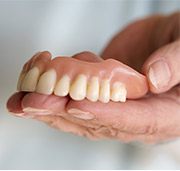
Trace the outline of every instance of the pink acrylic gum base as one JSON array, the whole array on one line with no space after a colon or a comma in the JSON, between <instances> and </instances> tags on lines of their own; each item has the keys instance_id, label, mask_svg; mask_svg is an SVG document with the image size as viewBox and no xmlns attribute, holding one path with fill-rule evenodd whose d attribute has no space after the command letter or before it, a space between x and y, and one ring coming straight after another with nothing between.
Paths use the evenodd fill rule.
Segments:
<instances>
[{"instance_id":1,"label":"pink acrylic gum base","mask_svg":"<svg viewBox=\"0 0 180 171\"><path fill-rule=\"evenodd\" d=\"M65 74L69 76L72 82L78 74L83 74L87 76L87 80L94 76L98 77L100 82L104 79L109 79L111 86L114 82L118 81L122 82L126 87L127 91L127 98L132 99L139 98L146 94L148 90L148 86L147 82L146 77L128 66L116 60L112 59L103 60L99 62L89 62L67 57L57 57L51 60L48 56L46 57L38 57L38 58L34 63L33 61L33 66L37 66L40 70L41 74L50 69L55 69L57 74L57 81ZM32 65L31 63L31 67L32 69Z\"/></svg>"}]
</instances>

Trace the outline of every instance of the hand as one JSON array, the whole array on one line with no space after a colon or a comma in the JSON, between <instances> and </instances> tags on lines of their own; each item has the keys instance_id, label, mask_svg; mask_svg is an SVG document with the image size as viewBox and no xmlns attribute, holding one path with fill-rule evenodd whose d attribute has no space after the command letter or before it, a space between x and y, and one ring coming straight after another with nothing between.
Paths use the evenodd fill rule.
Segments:
<instances>
[{"instance_id":1,"label":"hand","mask_svg":"<svg viewBox=\"0 0 180 171\"><path fill-rule=\"evenodd\" d=\"M180 12L169 16L153 16L136 22L130 25L125 29L114 37L102 54L103 58L106 59L112 56L116 59L132 67L139 71L141 71L146 75L149 80L150 90L154 93L161 93L171 89L175 85L179 84L180 80L180 74L179 70L180 60L179 53L180 55Z\"/></svg>"},{"instance_id":2,"label":"hand","mask_svg":"<svg viewBox=\"0 0 180 171\"><path fill-rule=\"evenodd\" d=\"M113 57L140 71L142 70L149 80L150 89L152 93L142 99L134 100L127 100L126 103L121 103L109 102L107 105L99 102L93 103L87 100L79 101L81 102L70 100L68 97L64 98L57 97L52 95L48 96L31 93L26 94L22 93L15 94L8 102L8 107L11 112L22 113L22 116L31 116L36 119L46 122L50 125L66 131L72 132L92 138L100 138L105 137L118 139L126 142L131 141L156 142L167 140L180 136L180 127L179 123L180 119L180 86L178 85L180 81L180 72L178 72L178 66L180 66L180 48L179 32L180 28L179 23L179 13L167 17L161 16L155 16L133 23L117 35L110 43L104 51L102 55L105 60L109 57ZM44 111L36 110L33 111L32 108L44 109ZM163 61L165 68L159 61Z\"/></svg>"}]
</instances>

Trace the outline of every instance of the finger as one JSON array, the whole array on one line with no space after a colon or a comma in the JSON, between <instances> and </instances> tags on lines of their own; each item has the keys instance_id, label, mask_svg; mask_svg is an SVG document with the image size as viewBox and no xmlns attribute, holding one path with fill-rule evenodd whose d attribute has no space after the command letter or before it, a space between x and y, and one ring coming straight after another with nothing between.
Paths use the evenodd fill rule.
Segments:
<instances>
[{"instance_id":1,"label":"finger","mask_svg":"<svg viewBox=\"0 0 180 171\"><path fill-rule=\"evenodd\" d=\"M7 102L7 107L8 111L15 114L16 115L21 116L30 115L34 116L35 115L46 115L50 114L55 115L63 115L68 98L66 97L64 97L64 98L53 95L47 96L49 95L44 95L36 93L31 93L17 92L10 97Z\"/></svg>"},{"instance_id":2,"label":"finger","mask_svg":"<svg viewBox=\"0 0 180 171\"><path fill-rule=\"evenodd\" d=\"M72 122L65 118L61 116L56 116L64 111L66 100L65 98L61 99L54 96L47 97L46 95L42 95L35 93L28 93L28 94L21 92L17 92L10 97L7 103L7 110L17 116L31 118L41 121L47 124L52 127L56 128L63 131L73 133L80 136L84 136L89 138L92 139L97 139L97 137L90 132L87 128Z\"/></svg>"},{"instance_id":3,"label":"finger","mask_svg":"<svg viewBox=\"0 0 180 171\"><path fill-rule=\"evenodd\" d=\"M62 98L52 95L46 96L48 95L43 95L35 93L29 93L25 95L21 92L20 92L11 97L8 103L8 109L12 112L17 116L19 116L27 118L32 118L46 123L50 126L66 132L70 132L80 136L84 136L89 138L91 139L95 139L105 137L102 133L100 134L96 132L93 132L85 126L78 124L73 120L75 119L70 119L71 116L66 116L65 109L66 104L67 102L67 98ZM18 106L17 104L18 101ZM14 112L19 112L17 113Z\"/></svg>"},{"instance_id":4,"label":"finger","mask_svg":"<svg viewBox=\"0 0 180 171\"><path fill-rule=\"evenodd\" d=\"M135 140L136 140L137 136L126 134L128 133L122 132L116 132L115 130L107 128L107 127L100 126L97 124L95 125L89 124L85 122L77 122L77 119L72 117L71 115L65 115L63 114L66 101L65 99L61 99L51 95L47 97L46 95L42 95L35 93L30 93L26 94L22 92L17 92L19 93L16 93L10 97L7 103L7 107L9 111L14 113L14 115L27 118L32 118L43 122L54 128L56 128L62 131L73 133L80 136L84 136L92 140L106 138L115 138L125 142L129 142Z\"/></svg>"},{"instance_id":5,"label":"finger","mask_svg":"<svg viewBox=\"0 0 180 171\"><path fill-rule=\"evenodd\" d=\"M167 95L163 94L158 96L152 95L143 99L137 100L129 100L125 103L118 103L110 102L105 104L98 102L94 103L87 100L84 100L80 102L74 101L69 101L67 108L68 113L73 116L79 118L79 120L83 120L93 124L94 123L98 123L101 125L109 126L116 129L120 131L124 131L131 134L133 133L136 134L152 135L159 134L166 134L171 135L180 134L179 122L177 122L180 118L179 112L180 108L179 102L177 96L177 90L172 90Z\"/></svg>"},{"instance_id":6,"label":"finger","mask_svg":"<svg viewBox=\"0 0 180 171\"><path fill-rule=\"evenodd\" d=\"M56 113L61 113L64 109L62 103L61 102L63 101L59 101L55 102L57 99L53 96L49 96L48 100L44 95L39 95L34 93L30 93L23 101L23 105L26 110L26 105L28 106L28 110L26 111L25 109L26 114L30 114L35 119L41 120L42 121L52 126L65 131L68 132L72 132L79 135L83 135L91 139L108 138L115 138L120 140L124 142L128 142L132 141L139 140L146 142L156 142L160 140L160 138L163 140L168 137L165 136L152 134L148 135L144 134L145 132L138 130L134 131L134 133L130 133L126 130L128 129L123 129L119 130L115 125L112 129L111 126L106 126L106 123L99 122L98 124L91 124L91 121L86 122L85 118L77 119L73 119L74 116L70 114L67 118L60 116L56 116L55 118ZM52 113L48 115L48 113L43 113L41 109L45 109L52 112ZM52 101L54 103L60 103L62 104L54 105L53 110L52 110L51 106ZM22 93L18 93L14 95L14 98L18 96L22 95ZM178 93L179 92L174 92L174 94L171 94L171 99L172 99L174 95ZM172 135L167 135L169 136L169 138L174 136ZM12 104L16 104L15 103L13 99ZM27 111L30 109L35 109L31 111ZM17 104L13 107L17 108ZM65 123L62 121L66 120L66 122ZM148 121L151 118L147 118ZM145 128L141 128L142 131ZM172 133L176 132L172 130ZM12 110L12 105L10 105ZM10 99L9 104L11 103ZM70 125L68 124L70 121ZM39 104L35 103L38 102Z\"/></svg>"},{"instance_id":7,"label":"finger","mask_svg":"<svg viewBox=\"0 0 180 171\"><path fill-rule=\"evenodd\" d=\"M137 21L131 24L115 36L107 46L101 56L105 59L112 57L123 62L124 63L139 71L141 71L142 66L145 61L150 55L153 52L163 46L169 43L178 39L180 35L180 27L179 23L180 19L180 13L176 12L168 16L158 15L151 16L147 18L140 20Z\"/></svg>"},{"instance_id":8,"label":"finger","mask_svg":"<svg viewBox=\"0 0 180 171\"><path fill-rule=\"evenodd\" d=\"M30 93L23 99L22 104L23 108L26 109L26 105L28 106L27 110L24 110L26 114L30 115L35 119L45 122L51 126L66 132L70 132L74 133L78 135L85 136L91 139L112 138L118 139L124 142L128 142L132 141L139 140L146 142L154 142L158 140L163 138L162 136L154 135L156 128L152 128L152 126L150 126L152 118L149 116L143 117L140 112L136 115L140 115L137 119L137 117L133 115L128 117L132 118L124 119L126 118L121 118L123 122L128 122L126 123L118 123L114 121L118 121L120 118L114 116L111 110L109 116L113 115L112 117L107 118L106 114L103 110L99 104L98 106L99 110L103 113L101 118L96 118L98 123L94 127L94 124L91 124L91 120L85 120L85 118L81 119L76 119L74 115L70 114L71 115L61 114L65 111L64 107L68 105L67 110L69 106L65 101L63 105L63 99L59 100L54 96L49 96L48 98L43 95L38 95L34 93ZM123 117L120 113L118 117ZM46 113L47 111L51 111L51 113ZM143 120L146 121L143 126ZM162 131L167 132L164 128ZM174 132L175 131L171 130L173 135ZM96 114L99 115L99 114L96 110ZM167 123L167 120L162 122ZM70 105L74 102L72 100ZM89 106L90 108L90 104L86 104ZM91 107L95 107L92 104ZM172 135L168 135L169 137L172 136ZM108 122L114 120L113 122ZM135 122L135 125L132 124ZM89 108L86 110L90 110ZM178 128L174 123L174 125ZM40 110L43 109L44 111ZM140 120L141 117L143 118ZM140 104L137 105L140 106ZM142 111L145 112L145 110ZM127 126L124 125L127 124ZM53 107L52 105L53 102ZM77 117L77 112L76 115ZM125 112L124 115L125 117ZM169 116L168 119L169 121Z\"/></svg>"},{"instance_id":9,"label":"finger","mask_svg":"<svg viewBox=\"0 0 180 171\"><path fill-rule=\"evenodd\" d=\"M139 71L140 71L143 64L145 60L150 54L154 49L152 49L152 47L154 39L152 39L156 30L157 26L163 18L164 17L159 15L155 15L141 20L139 20L129 25L124 29L112 38L112 39L108 44L102 53L102 55L103 59L107 59L111 57L124 63Z\"/></svg>"},{"instance_id":10,"label":"finger","mask_svg":"<svg viewBox=\"0 0 180 171\"><path fill-rule=\"evenodd\" d=\"M65 113L65 107L68 101L68 97L60 97L53 95L46 95L35 93L29 93L23 97L21 104L22 104L22 108L25 114L28 115L64 115Z\"/></svg>"},{"instance_id":11,"label":"finger","mask_svg":"<svg viewBox=\"0 0 180 171\"><path fill-rule=\"evenodd\" d=\"M90 52L86 51L82 52L76 54L71 57L77 59L84 61L91 62L101 62L103 59L96 55Z\"/></svg>"},{"instance_id":12,"label":"finger","mask_svg":"<svg viewBox=\"0 0 180 171\"><path fill-rule=\"evenodd\" d=\"M154 93L161 93L166 91L170 89L174 86L180 83L180 70L179 72L180 64L180 39L176 41L161 48L151 55L145 63L143 67L143 71L147 76L149 82L150 88L150 90Z\"/></svg>"},{"instance_id":13,"label":"finger","mask_svg":"<svg viewBox=\"0 0 180 171\"><path fill-rule=\"evenodd\" d=\"M109 133L109 135L103 131L104 132L98 132L103 130L96 129L96 131L94 131L93 126L88 127L87 124L84 127L83 124L78 124L72 116L67 114L65 109L68 101L67 97L62 98L54 95L43 95L36 93L29 93L25 95L21 92L19 92L12 96L9 100L7 105L9 110L9 111L13 112L16 116L19 116L25 118L32 118L46 123L50 126L66 132L70 132L75 134L78 135L87 137L91 139L97 139L107 137L111 135Z\"/></svg>"},{"instance_id":14,"label":"finger","mask_svg":"<svg viewBox=\"0 0 180 171\"><path fill-rule=\"evenodd\" d=\"M22 92L16 92L18 93L14 93L8 100L6 105L9 112L12 112L16 114L21 114L23 113L22 109L21 102L26 93Z\"/></svg>"}]
</instances>

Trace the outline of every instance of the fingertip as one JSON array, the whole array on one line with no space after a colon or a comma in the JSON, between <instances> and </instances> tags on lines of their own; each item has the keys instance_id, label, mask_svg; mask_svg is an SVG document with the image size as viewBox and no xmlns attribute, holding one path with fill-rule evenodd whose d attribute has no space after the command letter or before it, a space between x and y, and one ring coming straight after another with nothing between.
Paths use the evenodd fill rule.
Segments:
<instances>
[{"instance_id":1,"label":"fingertip","mask_svg":"<svg viewBox=\"0 0 180 171\"><path fill-rule=\"evenodd\" d=\"M25 93L23 92L17 92L13 94L8 100L6 104L6 105L8 112L18 114L23 113L22 108L21 102L23 98L25 95Z\"/></svg>"},{"instance_id":2,"label":"fingertip","mask_svg":"<svg viewBox=\"0 0 180 171\"><path fill-rule=\"evenodd\" d=\"M91 62L101 62L102 60L100 57L93 53L88 51L83 51L85 52L81 52L76 54L71 57L77 59L84 61Z\"/></svg>"},{"instance_id":3,"label":"fingertip","mask_svg":"<svg viewBox=\"0 0 180 171\"><path fill-rule=\"evenodd\" d=\"M45 59L50 60L52 56L52 54L48 51L42 51L37 58L38 59L43 59L41 58Z\"/></svg>"},{"instance_id":4,"label":"fingertip","mask_svg":"<svg viewBox=\"0 0 180 171\"><path fill-rule=\"evenodd\" d=\"M171 71L167 62L163 59L158 59L158 60L153 62L147 67L146 68L146 72L145 72L149 83L149 87L151 92L154 93L162 93L166 91L171 88L170 87L169 84L171 80Z\"/></svg>"},{"instance_id":5,"label":"fingertip","mask_svg":"<svg viewBox=\"0 0 180 171\"><path fill-rule=\"evenodd\" d=\"M67 101L68 103L68 98L66 97L61 97L53 95L47 95L36 93L32 92L34 93L29 93L23 98L22 103L22 107L24 111L28 113L32 113L38 115L38 114L40 115L59 114L64 113L65 108Z\"/></svg>"},{"instance_id":6,"label":"fingertip","mask_svg":"<svg viewBox=\"0 0 180 171\"><path fill-rule=\"evenodd\" d=\"M52 55L49 51L45 50L47 51L42 51L43 54L48 56L52 56Z\"/></svg>"},{"instance_id":7,"label":"fingertip","mask_svg":"<svg viewBox=\"0 0 180 171\"><path fill-rule=\"evenodd\" d=\"M179 56L180 52L179 50L180 44L180 40L173 42L164 46L157 50L150 56L149 56L142 69L145 74L147 77L151 93L161 93L165 92L169 90L173 87L180 83L180 74L179 70L180 64L180 60Z\"/></svg>"}]
</instances>

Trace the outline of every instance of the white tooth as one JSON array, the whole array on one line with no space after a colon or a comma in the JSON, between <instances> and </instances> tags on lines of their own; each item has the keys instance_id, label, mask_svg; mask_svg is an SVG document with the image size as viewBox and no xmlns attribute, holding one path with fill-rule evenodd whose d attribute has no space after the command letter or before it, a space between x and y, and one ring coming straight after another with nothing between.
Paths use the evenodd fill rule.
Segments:
<instances>
[{"instance_id":1,"label":"white tooth","mask_svg":"<svg viewBox=\"0 0 180 171\"><path fill-rule=\"evenodd\" d=\"M87 91L87 95L86 96L88 100L89 98L89 100L94 102L98 100L99 94L99 82L98 77L92 77L88 86Z\"/></svg>"},{"instance_id":2,"label":"white tooth","mask_svg":"<svg viewBox=\"0 0 180 171\"><path fill-rule=\"evenodd\" d=\"M87 79L85 75L81 74L75 79L75 80L71 86L70 88L70 92L69 93L71 98L75 100L82 100L84 99L86 95L87 83Z\"/></svg>"},{"instance_id":3,"label":"white tooth","mask_svg":"<svg viewBox=\"0 0 180 171\"><path fill-rule=\"evenodd\" d=\"M39 78L40 73L38 67L34 67L28 71L23 80L21 86L21 90L24 91L32 92L35 91L36 86Z\"/></svg>"},{"instance_id":4,"label":"white tooth","mask_svg":"<svg viewBox=\"0 0 180 171\"><path fill-rule=\"evenodd\" d=\"M36 92L48 95L52 94L55 86L56 80L56 71L54 69L50 69L50 70L42 74L40 78L36 88Z\"/></svg>"},{"instance_id":5,"label":"white tooth","mask_svg":"<svg viewBox=\"0 0 180 171\"><path fill-rule=\"evenodd\" d=\"M110 84L109 80L105 79L107 80L103 80L101 83L100 89L99 100L104 103L108 103L110 98Z\"/></svg>"},{"instance_id":6,"label":"white tooth","mask_svg":"<svg viewBox=\"0 0 180 171\"><path fill-rule=\"evenodd\" d=\"M61 77L61 78L56 85L55 89L54 90L54 94L58 96L67 96L69 92L70 83L70 79L68 75L65 75Z\"/></svg>"},{"instance_id":7,"label":"white tooth","mask_svg":"<svg viewBox=\"0 0 180 171\"><path fill-rule=\"evenodd\" d=\"M119 102L125 102L126 100L127 91L125 85L120 82L115 82L112 87L111 96L111 100L115 102L121 101Z\"/></svg>"},{"instance_id":8,"label":"white tooth","mask_svg":"<svg viewBox=\"0 0 180 171\"><path fill-rule=\"evenodd\" d=\"M18 91L21 91L21 85L24 78L26 74L27 73L22 73L22 71L18 79L17 88Z\"/></svg>"}]
</instances>

